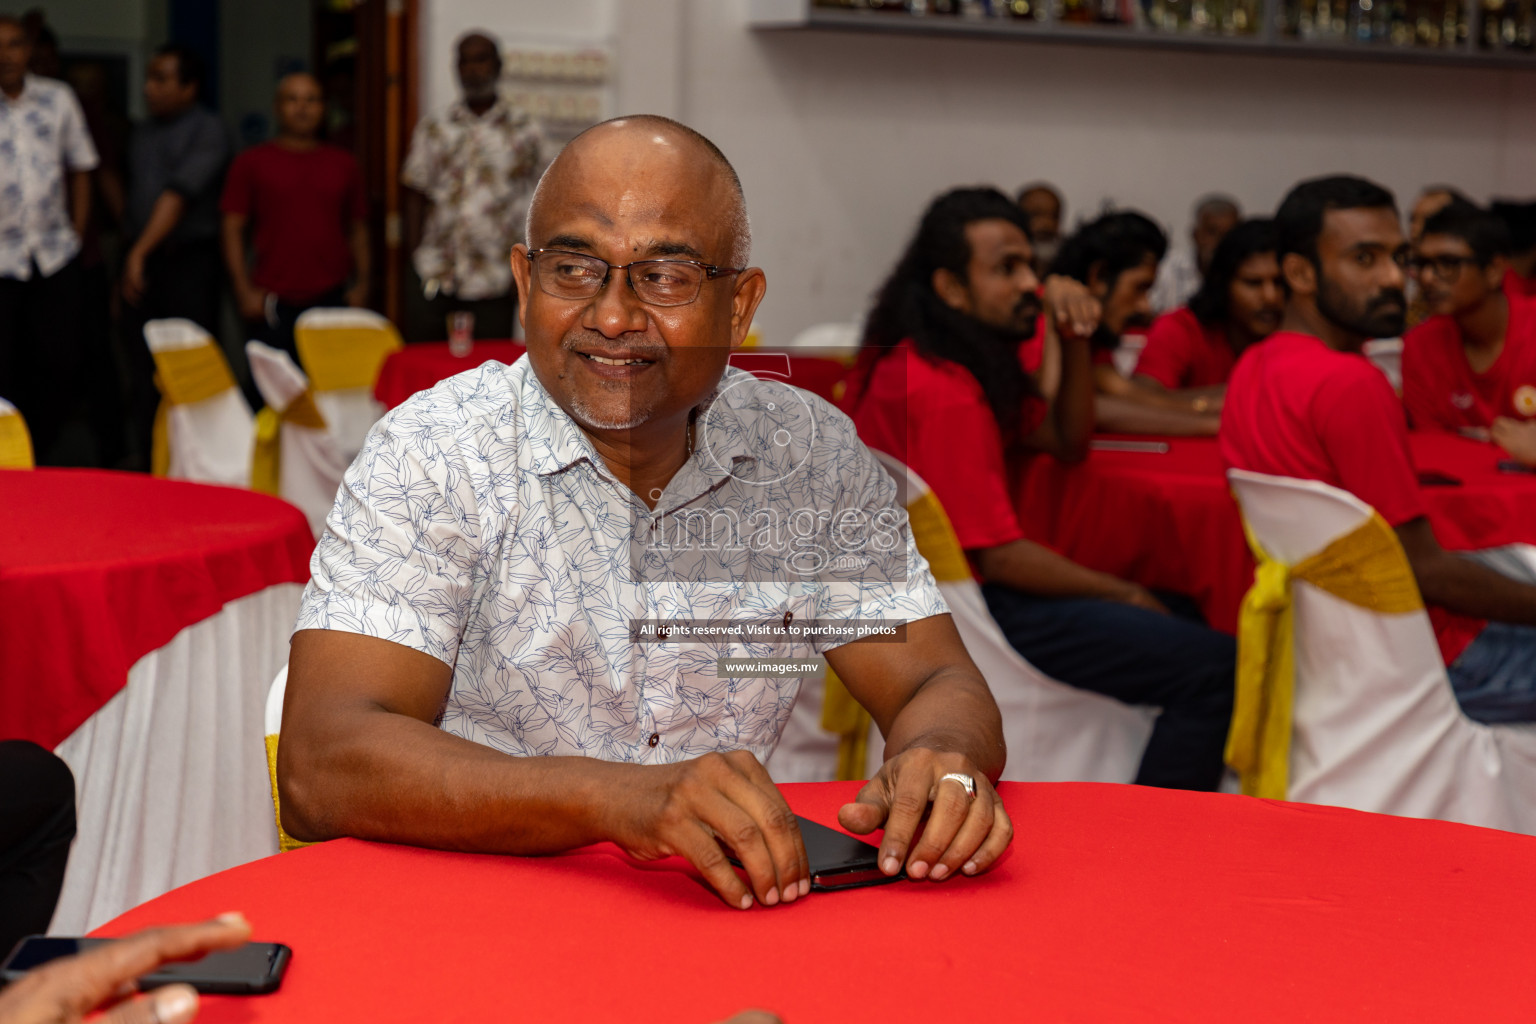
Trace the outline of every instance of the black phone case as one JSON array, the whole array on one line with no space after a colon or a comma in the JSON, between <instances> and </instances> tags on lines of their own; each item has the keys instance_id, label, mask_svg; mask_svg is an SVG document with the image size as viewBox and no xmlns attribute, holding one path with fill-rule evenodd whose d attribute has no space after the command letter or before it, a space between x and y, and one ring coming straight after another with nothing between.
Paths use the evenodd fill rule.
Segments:
<instances>
[{"instance_id":1,"label":"black phone case","mask_svg":"<svg viewBox=\"0 0 1536 1024\"><path fill-rule=\"evenodd\" d=\"M271 945L274 950L266 975L260 978L207 975L197 975L195 962L176 965L181 973L149 973L138 978L138 987L145 991L171 984L182 983L191 985L198 993L250 995L271 993L279 988L292 954L290 947L279 943L259 943L255 945ZM6 983L14 982L25 975L25 971L14 969L10 966L11 959L17 956L28 939L44 936L28 936L19 941L9 954L0 970L0 980ZM79 940L81 952L112 940L87 938Z\"/></svg>"},{"instance_id":2,"label":"black phone case","mask_svg":"<svg viewBox=\"0 0 1536 1024\"><path fill-rule=\"evenodd\" d=\"M812 877L812 891L830 891L879 885L900 880L905 877L904 871L888 877L879 870L879 848L844 833L796 815L798 824L806 850ZM728 856L732 863L740 867L740 862L729 849Z\"/></svg>"}]
</instances>

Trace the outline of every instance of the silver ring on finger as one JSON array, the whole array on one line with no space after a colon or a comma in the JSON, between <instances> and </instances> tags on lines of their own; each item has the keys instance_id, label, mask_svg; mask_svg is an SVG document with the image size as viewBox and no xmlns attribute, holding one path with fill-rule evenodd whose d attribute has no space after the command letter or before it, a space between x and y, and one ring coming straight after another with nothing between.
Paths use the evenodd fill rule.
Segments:
<instances>
[{"instance_id":1,"label":"silver ring on finger","mask_svg":"<svg viewBox=\"0 0 1536 1024\"><path fill-rule=\"evenodd\" d=\"M941 777L940 782L950 780L959 783L965 790L970 800L975 801L977 793L975 780L972 776L961 773L947 773Z\"/></svg>"}]
</instances>

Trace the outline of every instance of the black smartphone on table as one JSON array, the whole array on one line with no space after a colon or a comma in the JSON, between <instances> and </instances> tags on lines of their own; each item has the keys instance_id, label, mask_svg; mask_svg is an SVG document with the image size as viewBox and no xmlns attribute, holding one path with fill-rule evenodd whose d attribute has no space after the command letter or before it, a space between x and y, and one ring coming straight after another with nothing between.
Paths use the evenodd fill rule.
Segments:
<instances>
[{"instance_id":1,"label":"black smartphone on table","mask_svg":"<svg viewBox=\"0 0 1536 1024\"><path fill-rule=\"evenodd\" d=\"M138 979L139 988L145 990L176 983L189 984L201 994L266 994L278 989L291 957L291 948L279 943L249 942L235 949L213 952L195 960L166 963ZM0 969L0 977L7 983L17 980L30 970L59 958L75 955L114 940L107 939L59 937L32 935L21 940Z\"/></svg>"},{"instance_id":2,"label":"black smartphone on table","mask_svg":"<svg viewBox=\"0 0 1536 1024\"><path fill-rule=\"evenodd\" d=\"M894 875L886 875L879 869L879 850L875 846L836 830L796 815L797 822L807 854L811 875L811 891L830 891L883 884L900 880L905 877L904 870ZM733 865L743 866L728 848L727 854Z\"/></svg>"}]
</instances>

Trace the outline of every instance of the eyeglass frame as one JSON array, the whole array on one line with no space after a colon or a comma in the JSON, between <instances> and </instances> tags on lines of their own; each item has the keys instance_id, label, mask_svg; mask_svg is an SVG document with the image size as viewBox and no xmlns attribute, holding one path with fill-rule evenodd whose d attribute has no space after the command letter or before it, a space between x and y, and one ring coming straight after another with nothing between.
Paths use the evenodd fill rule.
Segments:
<instances>
[{"instance_id":1,"label":"eyeglass frame","mask_svg":"<svg viewBox=\"0 0 1536 1024\"><path fill-rule=\"evenodd\" d=\"M1406 268L1416 277L1421 276L1424 270L1431 269L1437 280L1448 285L1455 283L1469 265L1486 267L1486 263L1479 261L1476 256L1448 256L1425 257L1415 254L1409 256L1406 261ZM1444 265L1454 262L1455 270L1448 276L1443 269Z\"/></svg>"},{"instance_id":2,"label":"eyeglass frame","mask_svg":"<svg viewBox=\"0 0 1536 1024\"><path fill-rule=\"evenodd\" d=\"M626 280L631 291L641 303L662 308L675 308L695 303L702 292L703 284L721 277L743 273L749 268L707 264L700 260L662 258L634 261L621 265L616 265L591 254L556 248L525 249L524 255L529 261L531 270L537 278L537 266L536 257L546 254L557 254L576 257L601 263L608 269L597 289L587 299L594 298L602 293L614 271L624 271ZM648 264L686 264L703 269L706 275L693 297L683 302L664 304L647 301L639 296L630 273L630 267ZM539 289L554 298L572 301L578 300L549 291L540 280Z\"/></svg>"}]
</instances>

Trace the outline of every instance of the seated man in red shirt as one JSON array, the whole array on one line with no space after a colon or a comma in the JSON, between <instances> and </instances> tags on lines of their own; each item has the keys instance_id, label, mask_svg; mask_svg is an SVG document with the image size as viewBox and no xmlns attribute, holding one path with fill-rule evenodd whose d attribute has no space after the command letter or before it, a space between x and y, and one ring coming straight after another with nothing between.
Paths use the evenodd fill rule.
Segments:
<instances>
[{"instance_id":1,"label":"seated man in red shirt","mask_svg":"<svg viewBox=\"0 0 1536 1024\"><path fill-rule=\"evenodd\" d=\"M1164 606L1143 587L1084 567L1026 539L1011 500L1008 463L1027 452L1043 452L1068 462L1083 459L1092 422L1093 381L1089 338L1098 326L1098 305L1076 281L1052 276L1044 287L1045 329L1061 354L1060 385L1053 400L1047 402L1021 364L1021 344L1034 333L1042 306L1025 215L994 189L950 191L932 203L907 251L883 287L867 323L863 342L866 373L850 387L849 404L862 441L901 459L929 484L945 509L980 581L990 610L1015 648L1039 669L1057 680L1132 703L1162 707L1135 781L1169 788L1216 789L1233 700L1235 643L1222 634L1170 616Z\"/></svg>"},{"instance_id":2,"label":"seated man in red shirt","mask_svg":"<svg viewBox=\"0 0 1536 1024\"><path fill-rule=\"evenodd\" d=\"M1098 428L1113 432L1171 435L1215 435L1218 421L1208 399L1172 395L1138 385L1119 373L1111 357L1123 334L1151 325L1154 316L1149 296L1167 243L1162 230L1146 216L1130 210L1105 214L1083 226L1063 243L1050 272L1082 283L1103 307L1101 319L1092 341L1096 386L1095 415ZM1048 370L1041 374L1042 390L1047 397L1056 394L1053 376ZM1043 366L1050 367L1050 346Z\"/></svg>"},{"instance_id":3,"label":"seated man in red shirt","mask_svg":"<svg viewBox=\"0 0 1536 1024\"><path fill-rule=\"evenodd\" d=\"M302 311L319 306L364 306L368 295L369 257L366 198L357 162L348 151L317 141L324 108L320 85L310 74L294 73L280 79L274 104L279 128L277 139L243 151L231 164L221 201L223 251L241 316L255 327L258 339L294 354L293 326ZM250 230L256 266L248 273L246 262L246 229Z\"/></svg>"},{"instance_id":4,"label":"seated man in red shirt","mask_svg":"<svg viewBox=\"0 0 1536 1024\"><path fill-rule=\"evenodd\" d=\"M1366 340L1399 334L1406 312L1404 267L1409 253L1391 193L1369 181L1341 176L1304 181L1289 193L1276 213L1288 299L1282 329L1241 358L1229 385L1220 438L1223 457L1230 466L1278 476L1317 480L1349 491L1371 505L1397 532L1426 604L1458 615L1495 621L1461 651L1442 639L1456 696L1467 716L1483 722L1528 721L1536 718L1536 586L1507 577L1470 558L1442 550L1424 513L1402 408L1386 378L1361 353Z\"/></svg>"},{"instance_id":5,"label":"seated man in red shirt","mask_svg":"<svg viewBox=\"0 0 1536 1024\"><path fill-rule=\"evenodd\" d=\"M1507 225L1511 238L1511 252L1505 286L1510 293L1536 298L1536 202L1493 201L1490 211Z\"/></svg>"},{"instance_id":6,"label":"seated man in red shirt","mask_svg":"<svg viewBox=\"0 0 1536 1024\"><path fill-rule=\"evenodd\" d=\"M1277 253L1277 232L1269 219L1250 219L1233 228L1217 245L1201 287L1185 306L1163 314L1154 322L1136 366L1133 382L1143 387L1191 398L1204 397L1218 404L1239 355L1278 329L1284 306Z\"/></svg>"},{"instance_id":7,"label":"seated man in red shirt","mask_svg":"<svg viewBox=\"0 0 1536 1024\"><path fill-rule=\"evenodd\" d=\"M1453 204L1427 219L1412 265L1431 316L1403 337L1403 402L1415 430L1456 431L1483 438L1490 436L1518 459L1536 465L1536 300L1505 292L1504 281L1508 267L1509 237L1505 224L1474 205Z\"/></svg>"}]
</instances>

